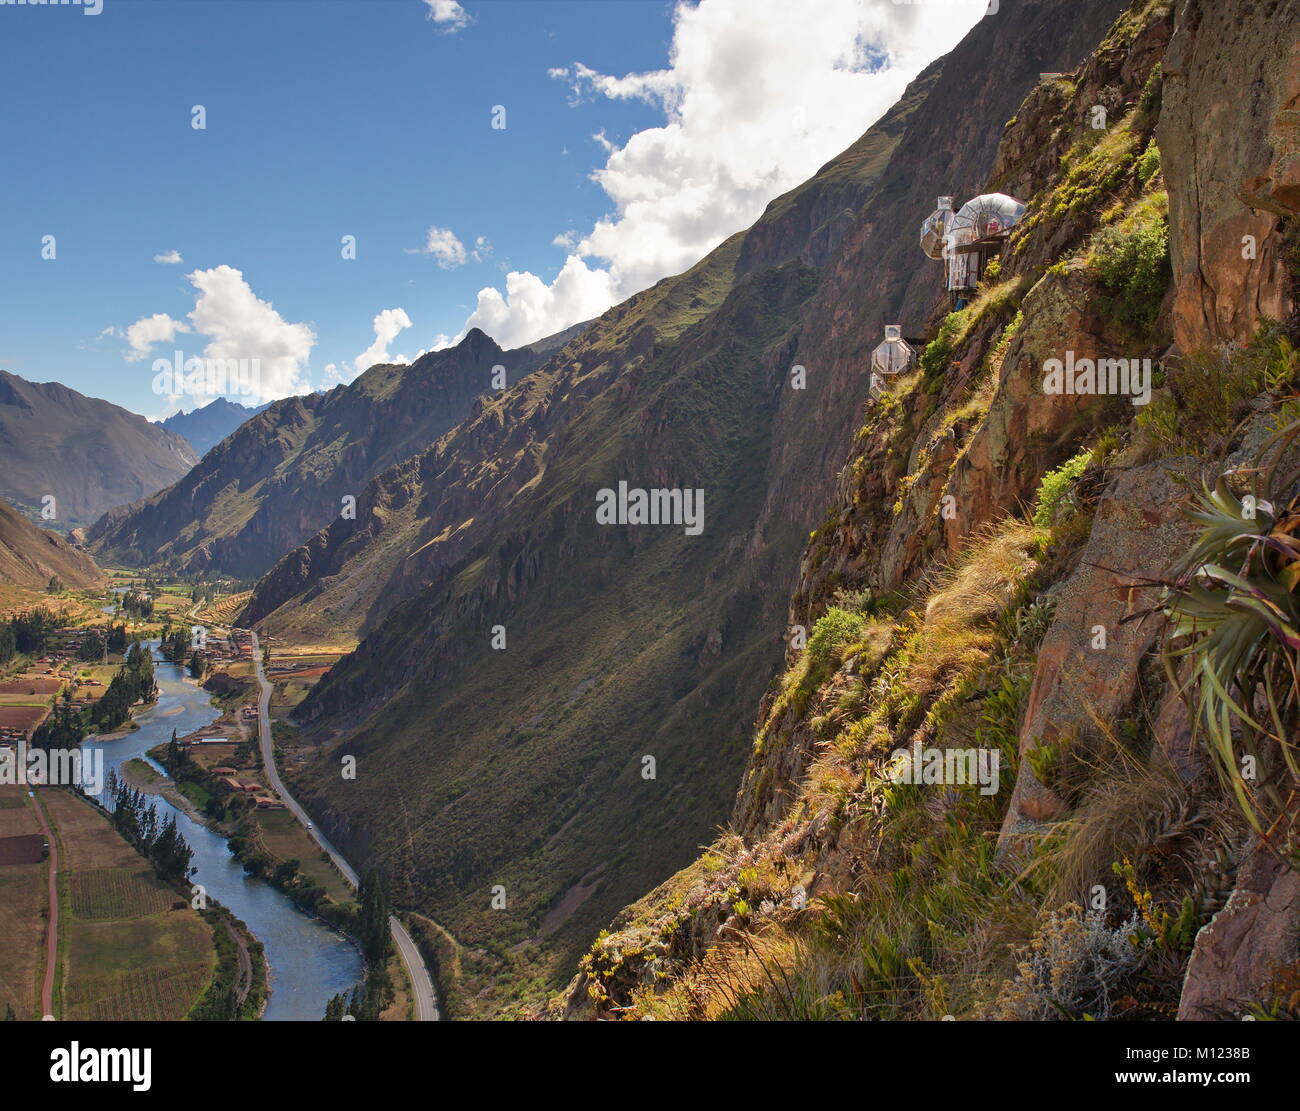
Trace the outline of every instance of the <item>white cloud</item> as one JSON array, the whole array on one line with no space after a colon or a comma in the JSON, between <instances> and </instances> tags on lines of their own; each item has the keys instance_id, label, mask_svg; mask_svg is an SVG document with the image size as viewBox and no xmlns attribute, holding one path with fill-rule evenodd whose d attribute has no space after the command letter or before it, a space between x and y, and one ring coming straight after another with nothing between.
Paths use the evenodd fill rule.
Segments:
<instances>
[{"instance_id":1,"label":"white cloud","mask_svg":"<svg viewBox=\"0 0 1300 1111\"><path fill-rule=\"evenodd\" d=\"M417 253L432 257L440 268L453 269L468 262L469 254L460 239L448 228L431 227L427 230L425 247L416 249L408 249L407 253Z\"/></svg>"},{"instance_id":2,"label":"white cloud","mask_svg":"<svg viewBox=\"0 0 1300 1111\"><path fill-rule=\"evenodd\" d=\"M267 401L302 393L309 389L304 370L316 337L308 324L286 322L270 303L257 298L238 269L225 265L206 270L195 270L186 276L198 292L194 308L188 315L189 325L161 313L138 320L125 331L129 346L127 361L142 360L156 343L172 342L178 333L196 333L208 339L202 356L216 360L257 360L256 401ZM198 404L204 404L213 398L203 397Z\"/></svg>"},{"instance_id":3,"label":"white cloud","mask_svg":"<svg viewBox=\"0 0 1300 1111\"><path fill-rule=\"evenodd\" d=\"M457 0L424 0L429 9L428 18L438 25L439 29L445 33L453 33L462 29L469 23L470 19L469 15Z\"/></svg>"},{"instance_id":4,"label":"white cloud","mask_svg":"<svg viewBox=\"0 0 1300 1111\"><path fill-rule=\"evenodd\" d=\"M554 281L548 285L533 273L512 271L507 274L505 297L495 288L488 287L479 292L476 309L466 322L465 331L477 326L507 349L524 345L603 312L614 300L612 277L607 270L589 267L578 255L570 255Z\"/></svg>"},{"instance_id":5,"label":"white cloud","mask_svg":"<svg viewBox=\"0 0 1300 1111\"><path fill-rule=\"evenodd\" d=\"M124 333L130 348L126 355L126 359L133 362L145 359L154 344L173 342L177 334L192 331L184 322L175 320L166 314L158 313L138 320L129 326Z\"/></svg>"},{"instance_id":6,"label":"white cloud","mask_svg":"<svg viewBox=\"0 0 1300 1111\"><path fill-rule=\"evenodd\" d=\"M383 310L372 319L375 337L373 343L353 360L354 370L359 373L378 363L399 362L410 362L402 355L390 360L388 353L388 347L400 332L411 327L412 323L408 315L401 307Z\"/></svg>"},{"instance_id":7,"label":"white cloud","mask_svg":"<svg viewBox=\"0 0 1300 1111\"><path fill-rule=\"evenodd\" d=\"M532 274L510 273L505 299L496 290L484 290L466 328L477 323L505 345L535 340L595 314L664 277L685 270L730 235L753 223L772 199L805 180L852 143L893 104L923 67L954 46L984 13L984 4L891 4L876 0L834 0L795 4L785 0L678 0L667 68L620 76L603 74L582 63L547 70L553 78L568 82L572 104L602 99L644 101L663 111L664 125L643 129L619 145L600 130L594 137L606 160L591 176L609 196L612 210L573 245L561 235L555 242L572 252L551 286Z\"/></svg>"},{"instance_id":8,"label":"white cloud","mask_svg":"<svg viewBox=\"0 0 1300 1111\"><path fill-rule=\"evenodd\" d=\"M163 253L153 255L153 261L162 264L180 264L184 261L179 251L173 249Z\"/></svg>"},{"instance_id":9,"label":"white cloud","mask_svg":"<svg viewBox=\"0 0 1300 1111\"><path fill-rule=\"evenodd\" d=\"M286 322L269 302L257 298L239 270L222 265L208 270L196 270L187 277L199 292L194 310L188 314L195 331L210 338L203 355L213 359L257 358L260 362L260 401L268 401L304 392L309 388L305 375L305 366L315 342L315 334L308 324Z\"/></svg>"}]
</instances>

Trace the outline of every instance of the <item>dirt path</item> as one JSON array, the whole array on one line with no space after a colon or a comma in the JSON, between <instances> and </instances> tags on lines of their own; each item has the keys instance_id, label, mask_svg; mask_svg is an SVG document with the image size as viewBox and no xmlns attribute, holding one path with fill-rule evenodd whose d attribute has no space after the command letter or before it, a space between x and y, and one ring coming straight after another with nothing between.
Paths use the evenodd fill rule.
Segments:
<instances>
[{"instance_id":1,"label":"dirt path","mask_svg":"<svg viewBox=\"0 0 1300 1111\"><path fill-rule=\"evenodd\" d=\"M46 935L46 961L45 974L42 990L42 1017L54 1015L53 994L58 962L58 928L59 906L58 879L58 851L56 839L40 803L33 794L33 804L43 833L49 844L48 875L49 911Z\"/></svg>"}]
</instances>

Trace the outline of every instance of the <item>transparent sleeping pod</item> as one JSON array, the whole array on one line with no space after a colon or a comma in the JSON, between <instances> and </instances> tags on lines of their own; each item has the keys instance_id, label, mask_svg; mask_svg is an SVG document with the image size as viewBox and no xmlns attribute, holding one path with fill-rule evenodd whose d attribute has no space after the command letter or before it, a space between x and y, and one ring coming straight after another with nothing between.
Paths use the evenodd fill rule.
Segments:
<instances>
[{"instance_id":1,"label":"transparent sleeping pod","mask_svg":"<svg viewBox=\"0 0 1300 1111\"><path fill-rule=\"evenodd\" d=\"M871 397L876 398L884 388L885 377L912 370L916 364L915 350L903 339L901 324L886 325L884 341L873 350L870 363L871 373L869 388Z\"/></svg>"}]
</instances>

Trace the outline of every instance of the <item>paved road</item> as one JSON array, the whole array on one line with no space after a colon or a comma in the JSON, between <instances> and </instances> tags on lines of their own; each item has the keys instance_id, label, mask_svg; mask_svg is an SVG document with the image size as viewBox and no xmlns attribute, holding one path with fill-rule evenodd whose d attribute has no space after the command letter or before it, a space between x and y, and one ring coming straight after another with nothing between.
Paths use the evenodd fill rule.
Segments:
<instances>
[{"instance_id":1,"label":"paved road","mask_svg":"<svg viewBox=\"0 0 1300 1111\"><path fill-rule=\"evenodd\" d=\"M320 830L311 825L308 814L286 789L275 763L269 708L272 687L263 670L260 645L256 633L251 633L253 658L260 690L258 709L259 744L268 781L286 806L308 830L310 835L330 857L352 887L359 887L359 876ZM409 934L395 916L390 916L390 926L393 940L404 965L415 996L417 1021L435 1021L440 1018L435 991L425 963Z\"/></svg>"},{"instance_id":2,"label":"paved road","mask_svg":"<svg viewBox=\"0 0 1300 1111\"><path fill-rule=\"evenodd\" d=\"M53 996L55 976L58 963L58 919L59 913L58 878L58 853L56 839L46 819L43 808L33 796L32 801L40 826L49 846L48 870L49 900L49 913L46 937L46 960L45 975L42 990L42 1016L50 1016L54 1014Z\"/></svg>"}]
</instances>

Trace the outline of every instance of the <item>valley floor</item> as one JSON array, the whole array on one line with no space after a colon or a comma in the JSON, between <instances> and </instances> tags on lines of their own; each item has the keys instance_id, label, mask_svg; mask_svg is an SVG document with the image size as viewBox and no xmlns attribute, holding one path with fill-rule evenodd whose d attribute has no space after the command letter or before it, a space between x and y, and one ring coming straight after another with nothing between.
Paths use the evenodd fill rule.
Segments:
<instances>
[{"instance_id":1,"label":"valley floor","mask_svg":"<svg viewBox=\"0 0 1300 1111\"><path fill-rule=\"evenodd\" d=\"M148 863L114 830L106 816L91 804L63 789L0 786L0 932L6 939L6 959L0 966L0 1007L20 1020L41 1018L41 990L46 974L46 937L51 918L48 890L49 854L43 847L42 816L55 838L58 901L53 1006L55 1018L74 1020L151 1020L184 1018L207 990L217 965L212 928L181 896L157 879Z\"/></svg>"}]
</instances>

